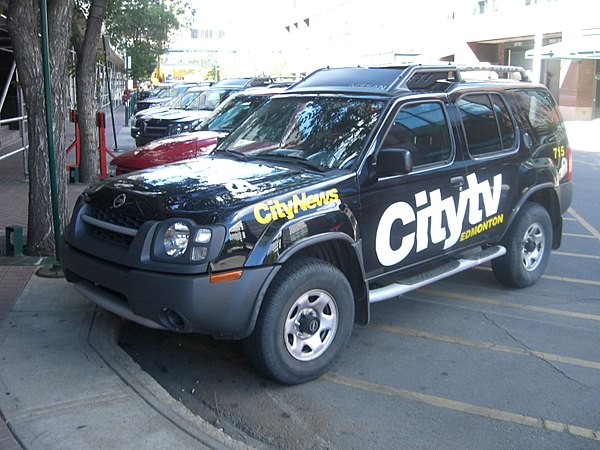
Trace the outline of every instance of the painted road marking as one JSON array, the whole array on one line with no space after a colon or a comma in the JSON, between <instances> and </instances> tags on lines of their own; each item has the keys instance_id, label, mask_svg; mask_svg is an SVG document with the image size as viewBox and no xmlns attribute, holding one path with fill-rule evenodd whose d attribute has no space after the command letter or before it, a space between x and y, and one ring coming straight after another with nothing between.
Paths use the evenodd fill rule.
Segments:
<instances>
[{"instance_id":1,"label":"painted road marking","mask_svg":"<svg viewBox=\"0 0 600 450\"><path fill-rule=\"evenodd\" d=\"M552 251L552 254L563 256L573 257L591 259L599 259L600 261L600 256L598 255L591 255L587 254L573 253L557 251Z\"/></svg>"},{"instance_id":2,"label":"painted road marking","mask_svg":"<svg viewBox=\"0 0 600 450\"><path fill-rule=\"evenodd\" d=\"M534 356L543 360L568 364L576 366L600 370L600 362L576 358L522 348L501 345L483 341L479 341L444 335L389 325L379 324L371 324L371 327L387 332L442 342L473 347L522 356Z\"/></svg>"},{"instance_id":3,"label":"painted road marking","mask_svg":"<svg viewBox=\"0 0 600 450\"><path fill-rule=\"evenodd\" d=\"M544 307L495 300L483 297L454 293L427 288L422 288L417 292L422 292L427 294L451 298L466 301L498 306L520 309L573 318L597 321L600 321L600 315L576 312Z\"/></svg>"},{"instance_id":4,"label":"painted road marking","mask_svg":"<svg viewBox=\"0 0 600 450\"><path fill-rule=\"evenodd\" d=\"M551 280L585 285L596 286L600 286L600 281L574 278L558 276L548 275L542 275L541 278ZM476 270L487 271L491 272L493 268L485 266L476 266L474 269Z\"/></svg>"},{"instance_id":5,"label":"painted road marking","mask_svg":"<svg viewBox=\"0 0 600 450\"><path fill-rule=\"evenodd\" d=\"M600 286L600 281L590 280L579 279L567 277L548 275L542 275L542 278L550 280L566 282L570 283L587 285L596 286Z\"/></svg>"},{"instance_id":6,"label":"painted road marking","mask_svg":"<svg viewBox=\"0 0 600 450\"><path fill-rule=\"evenodd\" d=\"M573 215L575 219L589 231L596 239L600 240L600 232L597 230L581 216L574 210L571 208L569 208L568 211L571 215Z\"/></svg>"},{"instance_id":7,"label":"painted road marking","mask_svg":"<svg viewBox=\"0 0 600 450\"><path fill-rule=\"evenodd\" d=\"M562 235L564 236L580 238L592 239L596 239L596 237L592 235L588 235L573 233L569 233L563 232Z\"/></svg>"},{"instance_id":8,"label":"painted road marking","mask_svg":"<svg viewBox=\"0 0 600 450\"><path fill-rule=\"evenodd\" d=\"M600 431L569 424L496 409L484 407L441 397L397 388L333 374L325 374L322 379L341 385L356 389L396 398L400 398L425 403L437 407L500 421L558 432L566 432L574 436L593 440L600 441Z\"/></svg>"}]
</instances>

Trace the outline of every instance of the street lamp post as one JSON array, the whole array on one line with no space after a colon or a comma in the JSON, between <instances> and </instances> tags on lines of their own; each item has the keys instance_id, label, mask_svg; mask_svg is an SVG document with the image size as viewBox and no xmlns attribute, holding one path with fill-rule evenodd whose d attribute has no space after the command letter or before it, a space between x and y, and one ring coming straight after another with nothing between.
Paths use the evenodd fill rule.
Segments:
<instances>
[{"instance_id":1,"label":"street lamp post","mask_svg":"<svg viewBox=\"0 0 600 450\"><path fill-rule=\"evenodd\" d=\"M45 99L45 104L49 168L50 187L51 191L53 220L55 248L55 257L57 262L52 270L55 270L56 276L62 276L62 271L60 264L60 239L61 227L58 204L58 195L56 177L56 165L54 147L53 131L51 86L50 81L48 33L47 8L46 0L39 0L41 28L42 59Z\"/></svg>"}]
</instances>

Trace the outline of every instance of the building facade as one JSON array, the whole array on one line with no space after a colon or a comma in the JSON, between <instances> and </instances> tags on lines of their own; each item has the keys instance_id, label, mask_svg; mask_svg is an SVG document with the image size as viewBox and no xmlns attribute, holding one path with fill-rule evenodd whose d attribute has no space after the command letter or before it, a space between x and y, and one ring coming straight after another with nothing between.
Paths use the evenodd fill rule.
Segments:
<instances>
[{"instance_id":1,"label":"building facade","mask_svg":"<svg viewBox=\"0 0 600 450\"><path fill-rule=\"evenodd\" d=\"M393 65L417 62L452 61L466 64L483 62L495 64L519 65L531 72L532 78L546 84L558 101L565 120L589 120L600 116L600 17L597 13L597 0L457 0L450 2L435 0L408 3L400 2L391 3L384 0L370 0L367 6L363 0L303 1L287 0L282 2L281 21L286 32L285 47L286 63L292 72L302 75L319 67L353 65Z\"/></svg>"}]
</instances>

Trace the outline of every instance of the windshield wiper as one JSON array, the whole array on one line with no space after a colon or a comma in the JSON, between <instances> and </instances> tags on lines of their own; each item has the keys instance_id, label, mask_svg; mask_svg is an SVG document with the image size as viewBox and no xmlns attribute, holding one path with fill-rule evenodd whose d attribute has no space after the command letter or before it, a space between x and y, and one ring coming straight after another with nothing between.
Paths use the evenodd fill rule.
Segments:
<instances>
[{"instance_id":1,"label":"windshield wiper","mask_svg":"<svg viewBox=\"0 0 600 450\"><path fill-rule=\"evenodd\" d=\"M325 172L328 168L324 166L311 162L301 157L292 155L276 154L271 153L267 154L250 155L256 159L279 160L287 161L299 164L308 168L314 170L321 172Z\"/></svg>"},{"instance_id":2,"label":"windshield wiper","mask_svg":"<svg viewBox=\"0 0 600 450\"><path fill-rule=\"evenodd\" d=\"M233 150L222 150L218 149L214 151L216 152L215 153L228 155L233 157L241 161L247 161L247 157L243 153Z\"/></svg>"}]
</instances>

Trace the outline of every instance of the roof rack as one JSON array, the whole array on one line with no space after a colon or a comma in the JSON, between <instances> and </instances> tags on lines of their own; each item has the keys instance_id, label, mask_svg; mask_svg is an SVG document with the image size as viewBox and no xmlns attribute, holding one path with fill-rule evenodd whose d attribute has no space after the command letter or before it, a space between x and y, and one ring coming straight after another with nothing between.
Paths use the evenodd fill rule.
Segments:
<instances>
[{"instance_id":1,"label":"roof rack","mask_svg":"<svg viewBox=\"0 0 600 450\"><path fill-rule=\"evenodd\" d=\"M427 65L418 64L394 68L403 69L395 83L391 84L387 90L390 92L401 90L415 91L416 90L428 90L442 82L447 84L448 83L458 82L462 81L458 67L450 64L442 65Z\"/></svg>"},{"instance_id":2,"label":"roof rack","mask_svg":"<svg viewBox=\"0 0 600 450\"><path fill-rule=\"evenodd\" d=\"M336 68L326 68L317 70L293 85L287 90L301 92L309 92L314 89L324 89L343 92L353 90L358 92L379 94L383 93L392 94L404 91L433 91L444 92L454 84L465 82L460 72L481 71L503 73L519 72L522 81L529 81L529 78L523 68L514 66L487 65L473 66L449 64L425 65L419 64L396 66Z\"/></svg>"},{"instance_id":3,"label":"roof rack","mask_svg":"<svg viewBox=\"0 0 600 450\"><path fill-rule=\"evenodd\" d=\"M526 72L522 67L501 65L482 65L476 66L447 64L449 65L423 65L419 64L404 67L404 70L398 78L398 82L390 87L388 91L405 89L410 91L431 89L437 84L445 84L463 82L462 72L494 72L498 74L513 73L519 73L522 81L530 81Z\"/></svg>"},{"instance_id":4,"label":"roof rack","mask_svg":"<svg viewBox=\"0 0 600 450\"><path fill-rule=\"evenodd\" d=\"M522 81L531 81L528 75L523 67L516 66L500 65L481 65L477 66L463 65L458 65L457 67L460 72L485 71L491 72L495 72L499 74L508 73L519 73Z\"/></svg>"}]
</instances>

